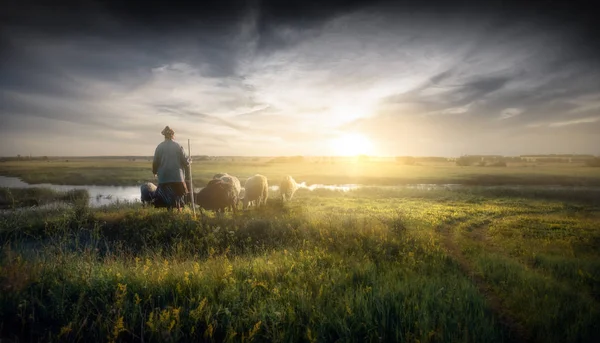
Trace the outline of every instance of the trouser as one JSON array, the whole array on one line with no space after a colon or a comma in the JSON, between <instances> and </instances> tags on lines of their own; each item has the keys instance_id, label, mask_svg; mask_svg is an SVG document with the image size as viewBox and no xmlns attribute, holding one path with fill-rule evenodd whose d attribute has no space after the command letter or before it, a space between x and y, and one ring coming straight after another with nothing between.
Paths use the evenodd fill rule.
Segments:
<instances>
[{"instance_id":1,"label":"trouser","mask_svg":"<svg viewBox=\"0 0 600 343\"><path fill-rule=\"evenodd\" d=\"M187 186L185 182L173 182L169 183L165 183L159 184L156 191L155 200L155 207L166 207L169 209L175 208L179 209L183 206L185 201L184 196L188 193Z\"/></svg>"}]
</instances>

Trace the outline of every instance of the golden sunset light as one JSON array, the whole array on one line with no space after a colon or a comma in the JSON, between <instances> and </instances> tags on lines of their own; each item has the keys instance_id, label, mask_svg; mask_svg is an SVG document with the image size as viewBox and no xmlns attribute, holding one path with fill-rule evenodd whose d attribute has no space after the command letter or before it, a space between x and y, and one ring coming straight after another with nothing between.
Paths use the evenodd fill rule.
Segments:
<instances>
[{"instance_id":1,"label":"golden sunset light","mask_svg":"<svg viewBox=\"0 0 600 343\"><path fill-rule=\"evenodd\" d=\"M377 153L373 150L373 144L370 139L365 136L361 134L353 133L344 133L338 137L331 140L330 145L332 150L332 154L338 156L347 156L368 155L372 155Z\"/></svg>"}]
</instances>

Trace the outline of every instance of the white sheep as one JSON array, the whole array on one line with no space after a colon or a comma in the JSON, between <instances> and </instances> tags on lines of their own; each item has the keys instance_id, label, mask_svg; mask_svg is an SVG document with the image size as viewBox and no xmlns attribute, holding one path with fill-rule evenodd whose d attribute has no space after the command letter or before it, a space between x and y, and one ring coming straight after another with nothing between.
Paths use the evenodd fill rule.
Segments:
<instances>
[{"instance_id":1,"label":"white sheep","mask_svg":"<svg viewBox=\"0 0 600 343\"><path fill-rule=\"evenodd\" d=\"M286 175L282 180L279 187L280 192L281 196L283 202L287 201L291 201L292 198L294 194L298 188L298 185L293 178L289 175Z\"/></svg>"},{"instance_id":2,"label":"white sheep","mask_svg":"<svg viewBox=\"0 0 600 343\"><path fill-rule=\"evenodd\" d=\"M241 199L243 204L243 208L247 209L249 203L255 202L256 207L259 207L264 204L265 205L267 204L268 194L268 181L266 177L259 174L257 174L249 178L248 178L245 184L245 190L244 197Z\"/></svg>"},{"instance_id":3,"label":"white sheep","mask_svg":"<svg viewBox=\"0 0 600 343\"><path fill-rule=\"evenodd\" d=\"M224 176L228 175L228 173L218 173L214 175L213 178L214 179L219 179Z\"/></svg>"}]
</instances>

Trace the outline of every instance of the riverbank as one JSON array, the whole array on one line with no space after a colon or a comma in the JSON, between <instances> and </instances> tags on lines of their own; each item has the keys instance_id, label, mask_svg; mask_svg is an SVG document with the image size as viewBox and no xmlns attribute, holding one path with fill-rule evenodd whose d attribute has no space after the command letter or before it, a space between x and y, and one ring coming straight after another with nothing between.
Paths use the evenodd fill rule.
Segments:
<instances>
[{"instance_id":1,"label":"riverbank","mask_svg":"<svg viewBox=\"0 0 600 343\"><path fill-rule=\"evenodd\" d=\"M0 188L0 209L13 209L25 207L41 206L59 202L75 204L88 203L89 195L86 190L80 190L58 191L47 188L39 188Z\"/></svg>"},{"instance_id":2,"label":"riverbank","mask_svg":"<svg viewBox=\"0 0 600 343\"><path fill-rule=\"evenodd\" d=\"M303 162L297 163L271 163L267 161L198 161L192 164L193 179L196 185L204 185L217 173L227 172L238 177L243 184L246 178L258 173L267 176L271 185L277 185L284 175L291 175L299 182L304 182L308 185L315 184L351 184L388 186L412 184L452 184L475 185L525 185L600 186L600 168L587 167L580 164L550 164L546 165L510 164L506 167L457 166L452 163L434 163L426 165L409 166L393 162L354 162L318 163ZM151 170L151 162L144 160L134 161L128 160L81 159L77 160L43 161L9 161L0 163L0 175L17 177L30 184L38 184L45 183L61 185L136 186L146 182L156 182Z\"/></svg>"}]
</instances>

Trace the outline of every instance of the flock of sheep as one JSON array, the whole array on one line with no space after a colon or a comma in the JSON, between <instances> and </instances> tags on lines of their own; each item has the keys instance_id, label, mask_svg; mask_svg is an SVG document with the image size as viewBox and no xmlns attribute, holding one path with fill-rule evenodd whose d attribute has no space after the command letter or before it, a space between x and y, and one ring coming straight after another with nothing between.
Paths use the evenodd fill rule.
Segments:
<instances>
[{"instance_id":1,"label":"flock of sheep","mask_svg":"<svg viewBox=\"0 0 600 343\"><path fill-rule=\"evenodd\" d=\"M224 173L214 175L212 180L198 192L194 194L194 203L202 209L223 212L228 209L235 213L241 201L244 211L251 206L259 207L266 205L268 197L268 180L264 175L257 174L248 178L243 187L237 177ZM157 186L149 182L140 186L142 204L152 204L156 207L163 207L156 195ZM282 201L290 201L299 186L292 177L288 175L283 178L280 183L279 188Z\"/></svg>"}]
</instances>

